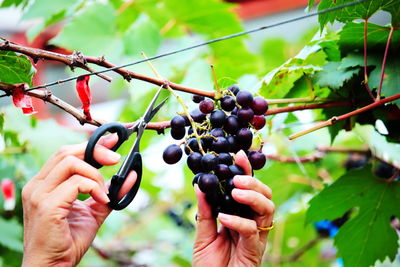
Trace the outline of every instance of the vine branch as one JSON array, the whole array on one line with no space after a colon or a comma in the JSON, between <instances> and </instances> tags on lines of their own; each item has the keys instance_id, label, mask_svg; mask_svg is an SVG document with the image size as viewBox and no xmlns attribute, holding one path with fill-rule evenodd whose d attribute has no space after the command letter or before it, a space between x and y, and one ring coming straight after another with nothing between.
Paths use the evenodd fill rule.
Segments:
<instances>
[{"instance_id":1,"label":"vine branch","mask_svg":"<svg viewBox=\"0 0 400 267\"><path fill-rule=\"evenodd\" d=\"M330 126L338 122L359 114L377 107L400 98L400 94L398 94L385 98L363 107L340 116L335 116L328 120L318 124L311 128L307 130L296 133L288 137L291 141L292 140L299 137L304 135L315 131L325 127Z\"/></svg>"},{"instance_id":2,"label":"vine branch","mask_svg":"<svg viewBox=\"0 0 400 267\"><path fill-rule=\"evenodd\" d=\"M367 67L368 69L367 62L367 55L368 37L368 19L367 17L364 21L364 50L363 48L364 56L364 82L365 88L371 99L375 101L375 98L372 93L369 87L368 82L368 78Z\"/></svg>"}]
</instances>

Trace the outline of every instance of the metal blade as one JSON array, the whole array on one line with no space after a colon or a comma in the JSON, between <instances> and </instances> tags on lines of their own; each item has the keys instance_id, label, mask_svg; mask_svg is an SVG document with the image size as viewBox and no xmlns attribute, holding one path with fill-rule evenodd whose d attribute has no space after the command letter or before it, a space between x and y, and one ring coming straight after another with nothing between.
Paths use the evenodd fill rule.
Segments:
<instances>
[{"instance_id":1,"label":"metal blade","mask_svg":"<svg viewBox=\"0 0 400 267\"><path fill-rule=\"evenodd\" d=\"M159 104L154 108L148 117L149 118L145 118L145 122L148 123L155 115L161 108L165 103L168 99L170 97L165 98L160 104Z\"/></svg>"},{"instance_id":2,"label":"metal blade","mask_svg":"<svg viewBox=\"0 0 400 267\"><path fill-rule=\"evenodd\" d=\"M160 93L163 88L163 84L158 90L152 100L148 106L148 107L143 116L143 120L147 123L152 118L148 118L151 116L153 109L154 106Z\"/></svg>"}]
</instances>

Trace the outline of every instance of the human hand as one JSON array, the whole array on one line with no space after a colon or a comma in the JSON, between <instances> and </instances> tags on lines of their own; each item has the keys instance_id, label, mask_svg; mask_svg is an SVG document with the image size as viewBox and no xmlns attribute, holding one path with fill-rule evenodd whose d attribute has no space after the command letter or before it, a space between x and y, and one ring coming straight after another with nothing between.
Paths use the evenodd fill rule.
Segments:
<instances>
[{"instance_id":1,"label":"human hand","mask_svg":"<svg viewBox=\"0 0 400 267\"><path fill-rule=\"evenodd\" d=\"M104 184L104 179L98 170L87 163L83 161L86 143L77 145L65 146L49 159L37 175L24 186L22 193L24 216L24 253L23 266L74 266L80 261L92 242L100 226L111 211L107 204L109 200L107 194L109 186ZM120 155L108 149L118 141L117 135L113 134L101 138L94 150L94 159L102 165L113 165L119 162ZM133 170L129 175L121 188L119 197L122 198L126 194L136 181L136 174ZM90 194L90 198L84 201L77 200L79 193Z\"/></svg>"},{"instance_id":2,"label":"human hand","mask_svg":"<svg viewBox=\"0 0 400 267\"><path fill-rule=\"evenodd\" d=\"M217 232L217 225L216 220L212 215L212 211L210 206L205 199L205 194L200 191L197 185L195 185L196 196L198 200L197 229L193 255L193 266L259 266L266 246L268 231L261 231L256 227L267 227L272 224L274 209L274 203L270 200L272 194L271 189L252 176L251 166L244 152L240 150L235 157L235 163L244 169L245 175L237 176L234 177L234 183L236 188L232 190L232 197L238 202L250 206L255 213L253 219L248 219L237 216L219 213L218 219L221 224L220 228Z\"/></svg>"}]
</instances>

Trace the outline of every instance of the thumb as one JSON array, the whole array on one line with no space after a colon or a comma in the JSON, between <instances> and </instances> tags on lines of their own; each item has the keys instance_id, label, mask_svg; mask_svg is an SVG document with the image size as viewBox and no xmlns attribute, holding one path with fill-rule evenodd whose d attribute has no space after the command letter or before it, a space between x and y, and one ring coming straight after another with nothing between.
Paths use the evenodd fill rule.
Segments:
<instances>
[{"instance_id":1,"label":"thumb","mask_svg":"<svg viewBox=\"0 0 400 267\"><path fill-rule=\"evenodd\" d=\"M197 225L195 242L194 247L194 253L199 252L216 239L217 235L217 226L216 219L213 217L211 208L209 204L207 203L205 195L199 188L197 184L194 185L195 193L196 197L198 201L198 212L196 217Z\"/></svg>"},{"instance_id":2,"label":"thumb","mask_svg":"<svg viewBox=\"0 0 400 267\"><path fill-rule=\"evenodd\" d=\"M236 154L234 156L235 164L241 167L244 171L244 175L247 175L252 176L253 174L252 168L250 163L244 151L242 150L241 150Z\"/></svg>"}]
</instances>

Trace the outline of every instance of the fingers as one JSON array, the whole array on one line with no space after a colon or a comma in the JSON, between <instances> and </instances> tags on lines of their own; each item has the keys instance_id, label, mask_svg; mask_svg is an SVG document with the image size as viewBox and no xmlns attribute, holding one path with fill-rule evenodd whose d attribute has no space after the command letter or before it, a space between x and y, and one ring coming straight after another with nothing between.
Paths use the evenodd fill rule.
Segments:
<instances>
[{"instance_id":1,"label":"fingers","mask_svg":"<svg viewBox=\"0 0 400 267\"><path fill-rule=\"evenodd\" d=\"M104 205L110 201L104 189L103 185L86 177L80 175L75 174L71 178L67 180L62 183L50 193L48 201L52 203L57 206L61 204L70 204L77 199L79 193L86 194L90 194L94 200Z\"/></svg>"},{"instance_id":2,"label":"fingers","mask_svg":"<svg viewBox=\"0 0 400 267\"><path fill-rule=\"evenodd\" d=\"M272 190L266 185L257 179L251 176L250 176L239 175L234 177L234 184L237 188L244 189L253 190L258 192L262 194L269 199L273 198L272 197Z\"/></svg>"},{"instance_id":3,"label":"fingers","mask_svg":"<svg viewBox=\"0 0 400 267\"><path fill-rule=\"evenodd\" d=\"M109 206L97 201L93 198L88 199L83 202L88 206L89 206L91 210L94 217L100 226L102 223L110 213L112 210ZM119 192L118 198L120 199L127 194L132 187L133 187L136 182L137 178L137 175L135 171L131 171L125 180ZM107 189L110 185L111 180L106 184Z\"/></svg>"},{"instance_id":4,"label":"fingers","mask_svg":"<svg viewBox=\"0 0 400 267\"><path fill-rule=\"evenodd\" d=\"M215 218L212 215L212 211L210 205L206 202L205 194L200 191L196 183L194 187L195 191L196 197L198 201L197 224L196 238L194 246L194 253L203 249L217 238L217 226Z\"/></svg>"},{"instance_id":5,"label":"fingers","mask_svg":"<svg viewBox=\"0 0 400 267\"><path fill-rule=\"evenodd\" d=\"M253 242L257 242L258 238L258 231L256 222L253 220L248 219L233 215L226 214L222 213L219 213L218 218L218 219L223 226L232 230L236 232L242 237L251 241L251 243Z\"/></svg>"},{"instance_id":6,"label":"fingers","mask_svg":"<svg viewBox=\"0 0 400 267\"><path fill-rule=\"evenodd\" d=\"M102 186L104 191L106 191L104 180L99 170L90 165L82 160L74 156L67 156L56 165L42 181L39 189L38 190L42 192L50 192L60 184L72 176L76 174L85 177L94 181L98 183Z\"/></svg>"},{"instance_id":7,"label":"fingers","mask_svg":"<svg viewBox=\"0 0 400 267\"><path fill-rule=\"evenodd\" d=\"M274 209L275 209L273 202L269 199L267 198L263 195L255 191L250 190L236 189L236 188L232 190L232 197L238 202L247 205L260 216L266 216L274 213Z\"/></svg>"},{"instance_id":8,"label":"fingers","mask_svg":"<svg viewBox=\"0 0 400 267\"><path fill-rule=\"evenodd\" d=\"M38 174L32 180L37 180L44 179L54 167L56 165L65 158L69 156L74 156L82 160L83 160L86 147L87 143L83 143L81 144L64 146L49 159ZM119 162L120 156L118 153L109 150L118 140L118 136L115 134L110 134L112 135L103 136L95 147L93 155L96 161L103 165L113 165Z\"/></svg>"},{"instance_id":9,"label":"fingers","mask_svg":"<svg viewBox=\"0 0 400 267\"><path fill-rule=\"evenodd\" d=\"M244 151L242 150L241 150L236 154L234 156L235 164L239 166L244 170L244 174L247 175L252 175L252 170L251 165Z\"/></svg>"}]
</instances>

